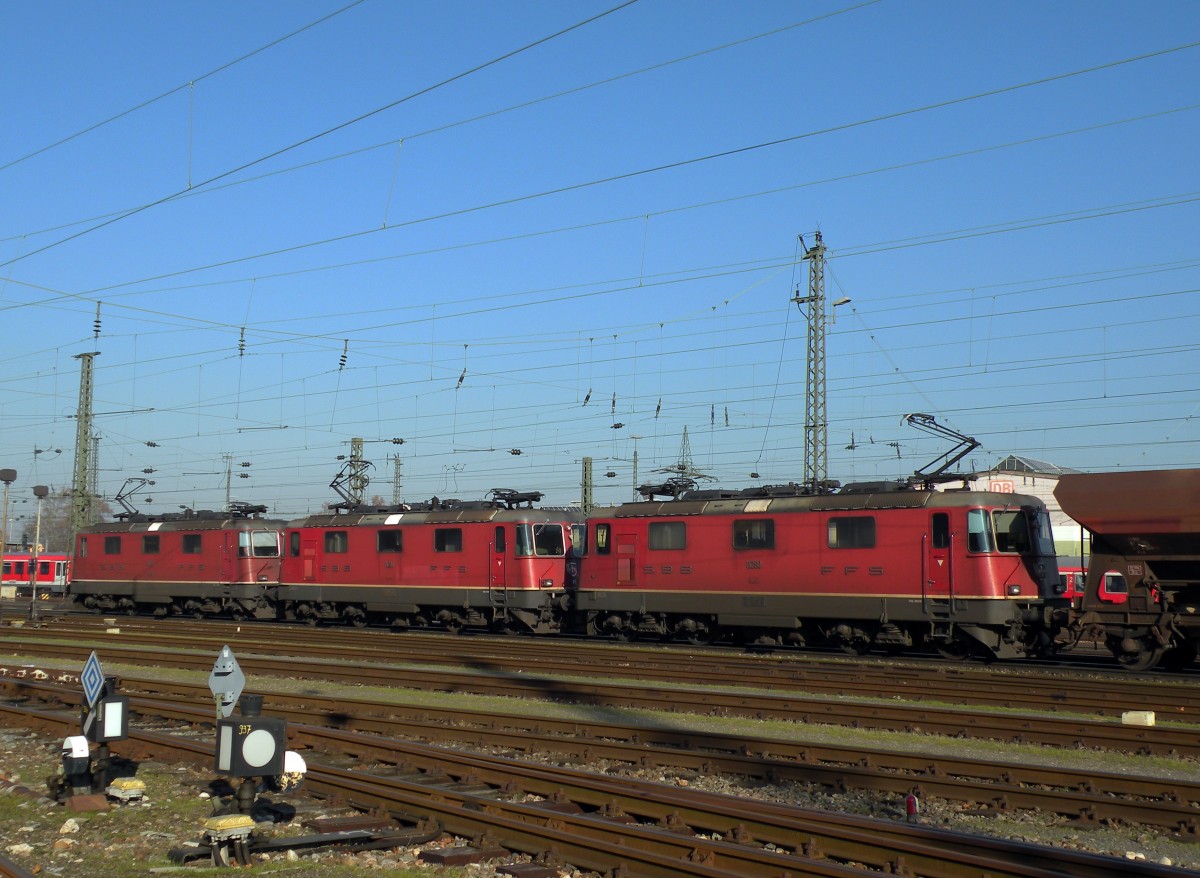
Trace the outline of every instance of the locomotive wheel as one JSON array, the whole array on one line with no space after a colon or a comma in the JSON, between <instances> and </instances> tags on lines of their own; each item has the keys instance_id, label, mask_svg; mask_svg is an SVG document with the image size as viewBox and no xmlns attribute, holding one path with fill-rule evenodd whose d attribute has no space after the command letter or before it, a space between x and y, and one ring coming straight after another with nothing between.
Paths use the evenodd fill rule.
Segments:
<instances>
[{"instance_id":1,"label":"locomotive wheel","mask_svg":"<svg viewBox=\"0 0 1200 878\"><path fill-rule=\"evenodd\" d=\"M870 650L870 644L867 640L857 638L849 641L844 641L839 644L839 648L843 653L854 656L862 656L867 654Z\"/></svg>"}]
</instances>

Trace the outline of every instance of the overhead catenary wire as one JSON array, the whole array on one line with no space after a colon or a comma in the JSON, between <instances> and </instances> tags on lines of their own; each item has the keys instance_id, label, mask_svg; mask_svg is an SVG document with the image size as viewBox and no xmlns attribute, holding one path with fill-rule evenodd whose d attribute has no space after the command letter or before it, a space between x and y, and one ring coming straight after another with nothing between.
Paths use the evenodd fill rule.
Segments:
<instances>
[{"instance_id":1,"label":"overhead catenary wire","mask_svg":"<svg viewBox=\"0 0 1200 878\"><path fill-rule=\"evenodd\" d=\"M51 249L173 200L195 188L203 187L232 176L375 116L537 47L635 4L639 0L626 0L616 6L567 27L413 92L401 98L350 119L208 178L198 183L127 211L121 214L1 263L2 268Z\"/></svg>"}]
</instances>

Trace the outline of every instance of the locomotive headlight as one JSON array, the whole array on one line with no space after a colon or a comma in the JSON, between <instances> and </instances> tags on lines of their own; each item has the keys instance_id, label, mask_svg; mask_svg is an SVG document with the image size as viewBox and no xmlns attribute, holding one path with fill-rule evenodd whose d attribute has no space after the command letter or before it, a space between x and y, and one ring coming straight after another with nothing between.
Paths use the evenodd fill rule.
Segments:
<instances>
[{"instance_id":1,"label":"locomotive headlight","mask_svg":"<svg viewBox=\"0 0 1200 878\"><path fill-rule=\"evenodd\" d=\"M540 582L541 587L550 588L554 586L553 579L542 579Z\"/></svg>"},{"instance_id":2,"label":"locomotive headlight","mask_svg":"<svg viewBox=\"0 0 1200 878\"><path fill-rule=\"evenodd\" d=\"M1017 584L1009 584L1006 589L1009 596L1018 596L1021 592L1021 586Z\"/></svg>"}]
</instances>

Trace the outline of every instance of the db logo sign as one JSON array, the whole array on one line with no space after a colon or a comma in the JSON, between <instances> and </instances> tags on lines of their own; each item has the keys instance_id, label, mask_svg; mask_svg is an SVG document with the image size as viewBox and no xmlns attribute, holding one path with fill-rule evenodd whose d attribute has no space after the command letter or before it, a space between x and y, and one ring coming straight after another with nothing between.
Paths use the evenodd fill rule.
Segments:
<instances>
[{"instance_id":1,"label":"db logo sign","mask_svg":"<svg viewBox=\"0 0 1200 878\"><path fill-rule=\"evenodd\" d=\"M998 493L1015 493L1015 487L1013 482L1008 480L991 480L989 490Z\"/></svg>"}]
</instances>

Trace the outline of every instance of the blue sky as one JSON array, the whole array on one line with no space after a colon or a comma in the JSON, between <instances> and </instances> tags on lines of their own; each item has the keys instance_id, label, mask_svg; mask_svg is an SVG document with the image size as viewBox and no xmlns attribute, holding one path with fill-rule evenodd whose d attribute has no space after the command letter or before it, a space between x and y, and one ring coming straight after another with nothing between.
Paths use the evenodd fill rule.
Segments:
<instances>
[{"instance_id":1,"label":"blue sky","mask_svg":"<svg viewBox=\"0 0 1200 878\"><path fill-rule=\"evenodd\" d=\"M872 2L539 2L298 2L44 3L0 6L7 51L0 57L0 306L7 342L0 353L0 465L18 469L17 493L36 483L71 485L80 353L95 351L95 406L103 496L151 468L150 511L220 507L230 460L234 497L298 515L337 498L328 487L357 436L375 466L370 494L393 498L393 455L400 454L402 498L478 497L495 486L544 491L551 503L577 500L582 458L594 458L599 503L630 498L636 447L642 483L678 460L686 427L693 464L726 488L802 479L806 320L789 299L807 280L798 238L821 230L828 250L827 298L850 297L828 330L829 476L845 481L905 477L948 447L902 423L904 413L924 412L983 443L964 465L984 468L1010 452L1089 470L1194 466L1200 446L1200 235L1200 6L1192 2Z\"/></svg>"}]
</instances>

